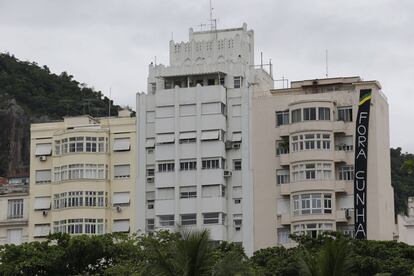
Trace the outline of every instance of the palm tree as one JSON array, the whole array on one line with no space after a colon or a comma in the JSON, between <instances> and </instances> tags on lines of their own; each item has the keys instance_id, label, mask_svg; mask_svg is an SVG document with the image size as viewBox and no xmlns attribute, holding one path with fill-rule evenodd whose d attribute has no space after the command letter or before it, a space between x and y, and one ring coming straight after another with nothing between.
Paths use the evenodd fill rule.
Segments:
<instances>
[{"instance_id":1,"label":"palm tree","mask_svg":"<svg viewBox=\"0 0 414 276\"><path fill-rule=\"evenodd\" d=\"M222 258L218 257L216 247L210 240L209 230L195 230L191 231L182 231L180 239L176 240L165 253L165 249L159 248L159 244L152 249L155 253L155 263L150 264L150 270L145 271L144 275L177 276L212 276L250 275L250 268L242 255L237 252L230 252L226 254Z\"/></svg>"},{"instance_id":2,"label":"palm tree","mask_svg":"<svg viewBox=\"0 0 414 276\"><path fill-rule=\"evenodd\" d=\"M320 250L318 254L314 255L305 250L304 256L300 260L299 264L301 275L308 276L344 276L351 275L352 266L350 260L348 252L348 240L339 238L337 239L327 239L325 243Z\"/></svg>"}]
</instances>

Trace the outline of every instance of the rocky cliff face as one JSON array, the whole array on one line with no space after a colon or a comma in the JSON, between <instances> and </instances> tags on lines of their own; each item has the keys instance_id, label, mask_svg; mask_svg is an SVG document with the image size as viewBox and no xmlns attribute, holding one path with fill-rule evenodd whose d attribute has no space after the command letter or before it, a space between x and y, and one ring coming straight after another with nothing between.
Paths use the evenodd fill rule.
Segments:
<instances>
[{"instance_id":1,"label":"rocky cliff face","mask_svg":"<svg viewBox=\"0 0 414 276\"><path fill-rule=\"evenodd\" d=\"M30 153L30 119L23 109L19 106L13 98L9 98L3 95L0 99L0 176L12 177L15 176L29 175Z\"/></svg>"}]
</instances>

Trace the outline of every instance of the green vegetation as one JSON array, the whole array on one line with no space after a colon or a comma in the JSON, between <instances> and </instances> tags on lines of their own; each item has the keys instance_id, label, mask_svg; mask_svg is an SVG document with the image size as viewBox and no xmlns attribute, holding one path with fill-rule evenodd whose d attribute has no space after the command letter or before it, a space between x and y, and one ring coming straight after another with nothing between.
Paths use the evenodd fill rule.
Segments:
<instances>
[{"instance_id":1,"label":"green vegetation","mask_svg":"<svg viewBox=\"0 0 414 276\"><path fill-rule=\"evenodd\" d=\"M171 233L164 230L150 235L129 236L117 234L108 234L100 236L70 236L66 234L51 234L45 242L26 243L18 246L12 245L0 246L0 275L120 275L201 276L205 275L214 276L249 275L268 276L277 275L290 276L299 275L326 276L354 275L358 276L385 275L405 276L414 274L414 247L392 241L358 241L337 233L327 233L315 238L304 236L292 237L299 245L293 248L273 247L256 251L252 257L248 258L239 245L225 242L217 244L209 242L209 235L207 231L200 231L181 233Z\"/></svg>"},{"instance_id":2,"label":"green vegetation","mask_svg":"<svg viewBox=\"0 0 414 276\"><path fill-rule=\"evenodd\" d=\"M37 116L46 116L52 119L60 119L64 116L71 115L89 114L93 116L108 116L108 111L109 99L103 96L101 92L89 87L84 84L74 80L72 76L63 71L60 75L52 74L47 66L40 67L36 63L20 61L10 54L0 54L0 96L15 99L18 104L25 110L30 117ZM111 111L112 115L116 115L118 110L116 105Z\"/></svg>"},{"instance_id":3,"label":"green vegetation","mask_svg":"<svg viewBox=\"0 0 414 276\"><path fill-rule=\"evenodd\" d=\"M397 148L395 149L391 149L391 172L392 184L394 189L395 214L403 214L407 212L407 198L414 195L414 155L407 153L401 153L401 148Z\"/></svg>"},{"instance_id":4,"label":"green vegetation","mask_svg":"<svg viewBox=\"0 0 414 276\"><path fill-rule=\"evenodd\" d=\"M60 75L52 74L46 66L40 67L36 63L20 61L11 55L0 53L0 128L4 131L0 132L0 176L10 177L20 175L29 175L30 123L62 119L63 116L68 116L87 114L97 117L108 115L109 101L108 97L103 97L102 93L74 80L72 76L63 71ZM120 106L114 106L111 100L111 115L116 115Z\"/></svg>"}]
</instances>

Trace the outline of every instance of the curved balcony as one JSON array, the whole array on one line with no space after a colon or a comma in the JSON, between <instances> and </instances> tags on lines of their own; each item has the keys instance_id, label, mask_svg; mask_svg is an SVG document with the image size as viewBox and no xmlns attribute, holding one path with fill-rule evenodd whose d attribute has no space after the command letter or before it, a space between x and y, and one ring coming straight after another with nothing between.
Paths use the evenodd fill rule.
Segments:
<instances>
[{"instance_id":1,"label":"curved balcony","mask_svg":"<svg viewBox=\"0 0 414 276\"><path fill-rule=\"evenodd\" d=\"M280 194L286 196L294 193L298 193L312 191L332 191L340 193L351 193L353 186L351 181L335 180L309 180L305 181L293 182L280 185ZM351 185L346 184L350 183Z\"/></svg>"},{"instance_id":2,"label":"curved balcony","mask_svg":"<svg viewBox=\"0 0 414 276\"><path fill-rule=\"evenodd\" d=\"M333 121L315 120L311 120L313 121L303 121L295 123L289 125L289 134L292 134L300 132L313 131L333 131Z\"/></svg>"},{"instance_id":3,"label":"curved balcony","mask_svg":"<svg viewBox=\"0 0 414 276\"><path fill-rule=\"evenodd\" d=\"M334 225L336 221L336 213L326 214L320 213L322 214L316 214L302 215L292 216L291 219L291 223L299 223L297 222L304 223L313 223L322 221L325 222L332 222Z\"/></svg>"},{"instance_id":4,"label":"curved balcony","mask_svg":"<svg viewBox=\"0 0 414 276\"><path fill-rule=\"evenodd\" d=\"M326 160L330 161L330 160L334 161L334 155L332 150L325 150L316 149L312 150L306 150L294 152L290 153L290 158L289 160L291 163L303 161L320 160Z\"/></svg>"}]
</instances>

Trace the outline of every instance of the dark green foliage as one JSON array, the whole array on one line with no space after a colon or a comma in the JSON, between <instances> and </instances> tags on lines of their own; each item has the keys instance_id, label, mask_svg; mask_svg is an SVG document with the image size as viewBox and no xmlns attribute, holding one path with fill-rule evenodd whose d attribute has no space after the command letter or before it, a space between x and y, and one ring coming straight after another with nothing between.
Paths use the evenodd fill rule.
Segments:
<instances>
[{"instance_id":1,"label":"dark green foliage","mask_svg":"<svg viewBox=\"0 0 414 276\"><path fill-rule=\"evenodd\" d=\"M63 71L60 75L52 74L47 67L39 67L36 63L19 61L15 57L8 54L0 54L0 95L7 95L11 98L15 99L19 105L23 107L31 117L36 116L47 116L51 119L59 119L67 115L72 115L89 114L93 116L108 116L108 111L109 99L103 96L101 92L88 87L74 80L72 76ZM110 110L112 115L117 115L118 108L116 106Z\"/></svg>"},{"instance_id":2,"label":"dark green foliage","mask_svg":"<svg viewBox=\"0 0 414 276\"><path fill-rule=\"evenodd\" d=\"M414 155L406 153L401 153L401 148L397 148L395 149L391 149L391 173L392 183L394 190L395 214L405 214L407 211L407 200L409 196L414 196Z\"/></svg>"},{"instance_id":3,"label":"dark green foliage","mask_svg":"<svg viewBox=\"0 0 414 276\"><path fill-rule=\"evenodd\" d=\"M47 241L27 243L18 246L12 245L0 246L0 275L95 275L130 276L152 275L191 276L195 275L228 276L247 276L254 275L267 276L280 275L285 276L308 275L347 275L370 276L382 273L389 273L394 276L414 275L414 247L391 241L359 241L334 233L324 234L317 238L303 237L292 237L298 242L298 246L288 249L281 247L275 247L258 250L250 259L245 255L242 247L236 244L224 242L217 244L209 242L207 231L197 231L189 233L171 233L167 231L161 231L152 234L135 236L108 234L100 236L76 236L70 237L66 234L54 234L49 236Z\"/></svg>"}]
</instances>

